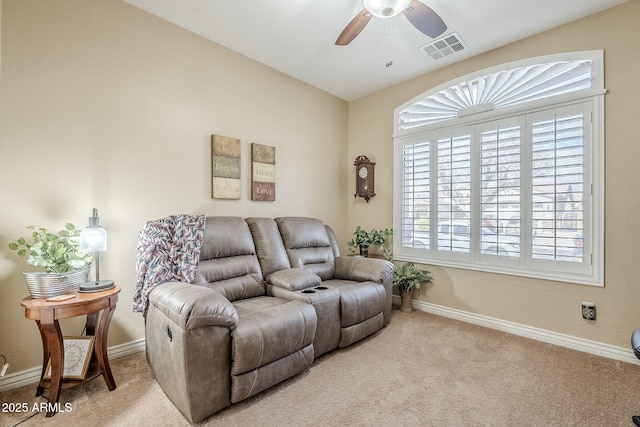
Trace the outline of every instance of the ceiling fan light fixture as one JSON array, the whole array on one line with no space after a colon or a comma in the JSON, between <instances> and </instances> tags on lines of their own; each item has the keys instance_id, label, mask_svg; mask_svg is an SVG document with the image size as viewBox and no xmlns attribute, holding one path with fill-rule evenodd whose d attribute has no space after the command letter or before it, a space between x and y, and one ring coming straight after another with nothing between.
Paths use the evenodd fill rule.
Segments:
<instances>
[{"instance_id":1,"label":"ceiling fan light fixture","mask_svg":"<svg viewBox=\"0 0 640 427\"><path fill-rule=\"evenodd\" d=\"M363 0L364 5L365 9L371 13L374 16L381 18L390 18L395 16L401 13L409 4L412 0Z\"/></svg>"}]
</instances>

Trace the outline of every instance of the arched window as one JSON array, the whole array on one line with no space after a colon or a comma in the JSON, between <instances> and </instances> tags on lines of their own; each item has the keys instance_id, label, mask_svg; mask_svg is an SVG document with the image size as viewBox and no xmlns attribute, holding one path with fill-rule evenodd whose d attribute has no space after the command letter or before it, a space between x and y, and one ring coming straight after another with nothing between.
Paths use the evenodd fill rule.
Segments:
<instances>
[{"instance_id":1,"label":"arched window","mask_svg":"<svg viewBox=\"0 0 640 427\"><path fill-rule=\"evenodd\" d=\"M589 51L535 58L495 67L454 80L418 96L395 110L395 155L394 254L396 259L603 286L603 167L604 163L603 118L603 51Z\"/></svg>"}]
</instances>

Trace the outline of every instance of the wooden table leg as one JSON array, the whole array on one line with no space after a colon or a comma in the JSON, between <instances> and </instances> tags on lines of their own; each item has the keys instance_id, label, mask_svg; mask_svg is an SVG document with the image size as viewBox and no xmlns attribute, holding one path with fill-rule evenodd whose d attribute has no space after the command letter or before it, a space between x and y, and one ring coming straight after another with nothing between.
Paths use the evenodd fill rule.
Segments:
<instances>
[{"instance_id":1,"label":"wooden table leg","mask_svg":"<svg viewBox=\"0 0 640 427\"><path fill-rule=\"evenodd\" d=\"M95 334L95 330L99 313L100 312L93 312L95 313L91 313L87 314L86 318L85 331L87 336L94 336Z\"/></svg>"},{"instance_id":2,"label":"wooden table leg","mask_svg":"<svg viewBox=\"0 0 640 427\"><path fill-rule=\"evenodd\" d=\"M97 329L96 334L95 352L100 370L109 390L112 391L117 387L111 371L107 353L107 343L109 324L114 313L117 300L117 296L115 296L110 299L110 305L103 310Z\"/></svg>"},{"instance_id":3,"label":"wooden table leg","mask_svg":"<svg viewBox=\"0 0 640 427\"><path fill-rule=\"evenodd\" d=\"M40 333L43 347L43 359L41 375L40 379L40 383L38 384L37 391L35 396L37 397L43 394L45 389L42 384L44 378L46 373L46 370L50 355L48 349L46 336L42 328L40 320L36 320L37 325Z\"/></svg>"},{"instance_id":4,"label":"wooden table leg","mask_svg":"<svg viewBox=\"0 0 640 427\"><path fill-rule=\"evenodd\" d=\"M49 353L51 364L51 376L48 401L49 403L46 417L50 417L56 414L55 408L60 396L60 392L61 388L64 369L64 355L63 338L58 320L53 320L53 313L49 316L43 315L40 323L41 331L45 338L45 345ZM46 362L44 368L46 370Z\"/></svg>"}]
</instances>

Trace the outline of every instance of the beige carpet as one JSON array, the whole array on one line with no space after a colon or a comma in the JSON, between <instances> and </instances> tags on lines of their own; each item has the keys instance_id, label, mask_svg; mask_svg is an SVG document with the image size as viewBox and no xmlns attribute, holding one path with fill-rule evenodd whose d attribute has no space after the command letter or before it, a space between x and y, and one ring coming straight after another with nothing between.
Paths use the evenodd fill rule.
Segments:
<instances>
[{"instance_id":1,"label":"beige carpet","mask_svg":"<svg viewBox=\"0 0 640 427\"><path fill-rule=\"evenodd\" d=\"M336 351L322 357L307 371L257 396L209 417L202 425L215 426L596 426L632 426L631 415L640 414L640 366L607 359L420 312L405 314L394 310L391 324L375 335L352 347ZM61 402L70 404L71 411L46 419L42 413L0 413L0 426L76 425L81 426L172 426L189 425L151 377L143 352L111 361L117 389L110 393L102 380L98 379L62 393ZM35 384L0 394L0 402L27 403L30 408L42 398L34 398Z\"/></svg>"}]
</instances>

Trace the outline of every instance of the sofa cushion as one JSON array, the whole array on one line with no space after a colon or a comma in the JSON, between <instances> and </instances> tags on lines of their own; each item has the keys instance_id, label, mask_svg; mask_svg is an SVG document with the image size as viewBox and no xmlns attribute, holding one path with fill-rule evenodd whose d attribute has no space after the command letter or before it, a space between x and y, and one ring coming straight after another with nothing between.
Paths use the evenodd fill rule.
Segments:
<instances>
[{"instance_id":1,"label":"sofa cushion","mask_svg":"<svg viewBox=\"0 0 640 427\"><path fill-rule=\"evenodd\" d=\"M376 332L382 328L384 324L384 317L383 313L379 313L379 314L363 322L347 327L342 328L340 338L339 347L344 348Z\"/></svg>"},{"instance_id":2,"label":"sofa cushion","mask_svg":"<svg viewBox=\"0 0 640 427\"><path fill-rule=\"evenodd\" d=\"M335 272L335 254L332 246L330 237L324 224L319 219L302 217L282 217L275 220L277 224L292 268L305 268L318 275L322 280L333 279Z\"/></svg>"},{"instance_id":3,"label":"sofa cushion","mask_svg":"<svg viewBox=\"0 0 640 427\"><path fill-rule=\"evenodd\" d=\"M231 301L265 295L265 290L263 277L250 230L243 218L239 217L207 217L204 238L201 249L197 276L194 283L212 288L219 292Z\"/></svg>"},{"instance_id":4,"label":"sofa cushion","mask_svg":"<svg viewBox=\"0 0 640 427\"><path fill-rule=\"evenodd\" d=\"M341 315L341 327L344 328L370 319L383 312L386 299L386 294L384 286L380 284L372 282L356 282L336 279L323 282L323 286L331 288L338 288L340 293Z\"/></svg>"},{"instance_id":5,"label":"sofa cushion","mask_svg":"<svg viewBox=\"0 0 640 427\"><path fill-rule=\"evenodd\" d=\"M308 368L312 365L314 358L314 345L310 344L305 347L293 353L266 365L239 375L233 375L231 379L231 401L235 403L239 402L260 392Z\"/></svg>"},{"instance_id":6,"label":"sofa cushion","mask_svg":"<svg viewBox=\"0 0 640 427\"><path fill-rule=\"evenodd\" d=\"M298 217L281 217L275 219L286 248L295 248L318 247L318 246L327 247L331 245L323 222L316 218Z\"/></svg>"},{"instance_id":7,"label":"sofa cushion","mask_svg":"<svg viewBox=\"0 0 640 427\"><path fill-rule=\"evenodd\" d=\"M268 276L274 272L290 268L290 264L277 224L273 218L260 218L253 217L245 219L248 225L254 241L256 251L264 277Z\"/></svg>"},{"instance_id":8,"label":"sofa cushion","mask_svg":"<svg viewBox=\"0 0 640 427\"><path fill-rule=\"evenodd\" d=\"M265 295L265 290L258 262L255 256L239 256L237 257L200 261L197 278L195 283L214 289L223 295L230 301Z\"/></svg>"},{"instance_id":9,"label":"sofa cushion","mask_svg":"<svg viewBox=\"0 0 640 427\"><path fill-rule=\"evenodd\" d=\"M255 249L252 236L246 223L242 217L227 217L221 216L219 217L206 217L205 232L200 253L200 260L223 258L250 254L255 255Z\"/></svg>"},{"instance_id":10,"label":"sofa cushion","mask_svg":"<svg viewBox=\"0 0 640 427\"><path fill-rule=\"evenodd\" d=\"M314 307L301 301L289 301L273 297L259 297L234 302L238 315L237 327L232 331L232 364L231 373L236 376L258 368L298 351L312 343L317 325L317 319Z\"/></svg>"}]
</instances>

